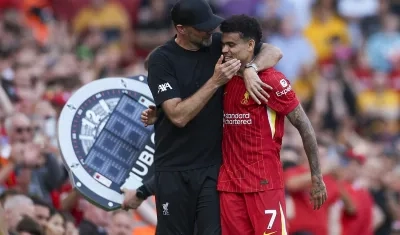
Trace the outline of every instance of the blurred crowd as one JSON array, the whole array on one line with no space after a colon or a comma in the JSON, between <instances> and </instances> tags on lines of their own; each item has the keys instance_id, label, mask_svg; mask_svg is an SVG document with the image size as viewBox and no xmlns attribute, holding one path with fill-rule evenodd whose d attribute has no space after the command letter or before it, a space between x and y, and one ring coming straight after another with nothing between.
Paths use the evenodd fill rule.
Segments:
<instances>
[{"instance_id":1,"label":"blurred crowd","mask_svg":"<svg viewBox=\"0 0 400 235\"><path fill-rule=\"evenodd\" d=\"M215 12L223 17L244 13L258 18L263 25L264 41L279 47L285 55L276 67L287 76L311 119L319 141L321 162L329 197L327 205L317 213L309 206L307 190L310 183L306 160L300 137L295 129L287 124L281 156L283 162L287 189L287 215L289 230L302 235L312 235L314 231L326 231L330 234L360 235L365 234L387 235L400 234L400 137L399 133L400 97L400 33L399 28L400 0L209 0ZM157 221L153 198L149 198L137 211L108 213L94 206L81 197L71 186L60 155L56 138L58 116L63 106L74 91L83 85L103 77L147 74L143 61L150 51L173 36L174 30L170 22L169 9L175 0L0 0L0 202L5 210L1 212L0 225L6 223L11 234L70 235L74 234L145 235L154 234ZM342 229L352 223L351 233Z\"/></svg>"}]
</instances>

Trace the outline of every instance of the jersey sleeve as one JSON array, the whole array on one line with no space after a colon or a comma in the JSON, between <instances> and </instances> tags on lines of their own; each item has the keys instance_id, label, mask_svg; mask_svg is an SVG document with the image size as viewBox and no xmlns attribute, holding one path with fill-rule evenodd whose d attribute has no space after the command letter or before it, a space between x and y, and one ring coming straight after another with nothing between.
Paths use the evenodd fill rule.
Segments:
<instances>
[{"instance_id":1,"label":"jersey sleeve","mask_svg":"<svg viewBox=\"0 0 400 235\"><path fill-rule=\"evenodd\" d=\"M269 85L274 89L269 93L270 95L267 105L269 107L278 113L286 116L288 114L292 111L299 105L299 101L295 93L292 89L292 87L290 83L282 73L273 69L268 69L267 71L262 73L260 77L263 82Z\"/></svg>"},{"instance_id":2,"label":"jersey sleeve","mask_svg":"<svg viewBox=\"0 0 400 235\"><path fill-rule=\"evenodd\" d=\"M148 84L156 104L156 107L160 105L164 102L170 99L176 98L180 98L180 92L177 80L174 75L174 71L172 66L168 60L168 58L161 53L156 51L151 55L149 59L148 74Z\"/></svg>"}]
</instances>

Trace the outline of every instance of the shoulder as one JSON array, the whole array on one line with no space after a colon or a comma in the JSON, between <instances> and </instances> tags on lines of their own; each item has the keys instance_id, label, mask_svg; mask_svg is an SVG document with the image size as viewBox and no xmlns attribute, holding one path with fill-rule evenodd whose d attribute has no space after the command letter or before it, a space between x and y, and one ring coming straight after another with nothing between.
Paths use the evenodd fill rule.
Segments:
<instances>
[{"instance_id":1,"label":"shoulder","mask_svg":"<svg viewBox=\"0 0 400 235\"><path fill-rule=\"evenodd\" d=\"M280 85L284 87L286 87L289 83L289 81L288 81L283 73L279 71L274 68L270 68L263 71L259 72L259 76L262 81L273 87L276 86Z\"/></svg>"},{"instance_id":2,"label":"shoulder","mask_svg":"<svg viewBox=\"0 0 400 235\"><path fill-rule=\"evenodd\" d=\"M168 41L167 43L161 46L160 46L153 51L149 57L149 65L152 64L164 64L169 60L169 56L174 54L170 52L172 51L172 49Z\"/></svg>"}]
</instances>

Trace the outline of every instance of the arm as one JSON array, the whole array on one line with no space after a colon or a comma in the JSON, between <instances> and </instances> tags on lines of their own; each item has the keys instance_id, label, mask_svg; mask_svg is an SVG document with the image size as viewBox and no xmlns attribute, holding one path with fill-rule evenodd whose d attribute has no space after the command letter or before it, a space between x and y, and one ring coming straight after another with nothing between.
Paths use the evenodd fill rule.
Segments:
<instances>
[{"instance_id":1,"label":"arm","mask_svg":"<svg viewBox=\"0 0 400 235\"><path fill-rule=\"evenodd\" d=\"M343 203L344 212L348 215L351 216L356 214L357 210L356 206L353 200L348 192L343 186L343 185L338 186L340 187L339 191L340 193L340 197Z\"/></svg>"},{"instance_id":2,"label":"arm","mask_svg":"<svg viewBox=\"0 0 400 235\"><path fill-rule=\"evenodd\" d=\"M147 197L154 195L155 195L155 190L156 186L155 181L155 176L153 175L148 181L144 182L144 184L138 188L138 189L142 191L146 196Z\"/></svg>"},{"instance_id":3,"label":"arm","mask_svg":"<svg viewBox=\"0 0 400 235\"><path fill-rule=\"evenodd\" d=\"M1 167L0 170L0 184L3 184L8 179L10 175L15 169L15 164L13 163L9 163L6 165Z\"/></svg>"},{"instance_id":4,"label":"arm","mask_svg":"<svg viewBox=\"0 0 400 235\"><path fill-rule=\"evenodd\" d=\"M282 51L278 48L270 44L264 43L263 43L260 50L255 59L253 63L255 63L259 70L260 71L270 68L276 65L283 56Z\"/></svg>"},{"instance_id":5,"label":"arm","mask_svg":"<svg viewBox=\"0 0 400 235\"><path fill-rule=\"evenodd\" d=\"M8 230L7 225L5 219L6 217L4 209L3 208L1 204L0 206L0 235L8 235Z\"/></svg>"},{"instance_id":6,"label":"arm","mask_svg":"<svg viewBox=\"0 0 400 235\"><path fill-rule=\"evenodd\" d=\"M303 142L303 146L305 150L309 163L312 179L317 179L322 181L322 175L318 155L318 149L317 142L314 130L309 119L308 118L301 105L299 104L294 110L287 115L287 117L292 124L298 130Z\"/></svg>"},{"instance_id":7,"label":"arm","mask_svg":"<svg viewBox=\"0 0 400 235\"><path fill-rule=\"evenodd\" d=\"M309 173L302 173L302 174L291 177L286 180L285 185L286 189L290 192L295 192L303 190L307 188L311 183Z\"/></svg>"},{"instance_id":8,"label":"arm","mask_svg":"<svg viewBox=\"0 0 400 235\"><path fill-rule=\"evenodd\" d=\"M148 181L144 182L142 186L141 186L135 190L121 189L124 194L124 200L122 204L122 208L125 209L137 209L142 203L142 202L150 196L155 195L156 184L155 183L155 178L153 175ZM144 198L140 197L139 199L137 192L141 192Z\"/></svg>"},{"instance_id":9,"label":"arm","mask_svg":"<svg viewBox=\"0 0 400 235\"><path fill-rule=\"evenodd\" d=\"M1 85L0 87L0 106L2 110L1 114L5 116L11 115L14 109L12 104L5 91Z\"/></svg>"},{"instance_id":10,"label":"arm","mask_svg":"<svg viewBox=\"0 0 400 235\"><path fill-rule=\"evenodd\" d=\"M270 68L276 65L282 57L282 53L280 49L270 44L263 43L259 52L253 62L259 70L257 71L251 67L245 69L243 74L244 76L244 81L246 86L247 92L248 90L250 96L256 103L261 104L261 100L263 103L267 103L269 96L264 89L273 90L269 83L268 85L262 82L257 73L258 71L262 71L266 69Z\"/></svg>"},{"instance_id":11,"label":"arm","mask_svg":"<svg viewBox=\"0 0 400 235\"><path fill-rule=\"evenodd\" d=\"M70 211L76 204L79 198L79 194L74 188L72 191L67 194L63 199L62 197L61 204L61 210L66 211Z\"/></svg>"},{"instance_id":12,"label":"arm","mask_svg":"<svg viewBox=\"0 0 400 235\"><path fill-rule=\"evenodd\" d=\"M180 98L176 98L166 101L162 104L162 108L166 114L173 124L181 128L185 127L204 107L215 93L219 87L218 84L217 86L211 78L210 80L194 94L190 97L184 100Z\"/></svg>"},{"instance_id":13,"label":"arm","mask_svg":"<svg viewBox=\"0 0 400 235\"><path fill-rule=\"evenodd\" d=\"M149 59L149 76L148 83L157 106L161 106L166 115L174 125L181 128L186 126L204 107L219 88L225 84L240 68L240 61L236 60L231 60L223 64L222 65L223 56L221 56L216 65L213 76L195 93L184 101L180 96L178 83L174 77L174 71L168 64L167 59L155 52Z\"/></svg>"},{"instance_id":14,"label":"arm","mask_svg":"<svg viewBox=\"0 0 400 235\"><path fill-rule=\"evenodd\" d=\"M51 191L59 187L63 178L64 172L64 171L55 156L51 154L45 154L46 160L45 166L46 168L46 172L42 175L42 179L46 186L49 191Z\"/></svg>"},{"instance_id":15,"label":"arm","mask_svg":"<svg viewBox=\"0 0 400 235\"><path fill-rule=\"evenodd\" d=\"M306 189L310 186L312 182L310 177L310 173L306 172L308 173L302 173L287 177L287 181L286 179L285 184L286 189L290 192L296 192L301 191ZM323 176L332 173L332 171L336 169L337 168L330 163L328 162L324 163L324 161L321 165L321 172Z\"/></svg>"},{"instance_id":16,"label":"arm","mask_svg":"<svg viewBox=\"0 0 400 235\"><path fill-rule=\"evenodd\" d=\"M380 207L376 205L374 205L373 210L372 217L372 222L373 230L375 230L381 226L384 222L385 218L385 215Z\"/></svg>"},{"instance_id":17,"label":"arm","mask_svg":"<svg viewBox=\"0 0 400 235\"><path fill-rule=\"evenodd\" d=\"M322 208L321 207L327 199L327 194L326 187L323 181L322 176L318 155L318 148L315 133L311 124L300 103L294 110L290 112L287 116L290 122L296 127L299 132L302 139L303 144L309 163L311 174L311 179L312 185L310 195L313 202L314 210Z\"/></svg>"},{"instance_id":18,"label":"arm","mask_svg":"<svg viewBox=\"0 0 400 235\"><path fill-rule=\"evenodd\" d=\"M387 190L386 193L385 197L387 201L386 205L388 212L393 219L394 217L394 220L397 220L399 216L399 205L397 202L395 192L394 192L391 190Z\"/></svg>"}]
</instances>

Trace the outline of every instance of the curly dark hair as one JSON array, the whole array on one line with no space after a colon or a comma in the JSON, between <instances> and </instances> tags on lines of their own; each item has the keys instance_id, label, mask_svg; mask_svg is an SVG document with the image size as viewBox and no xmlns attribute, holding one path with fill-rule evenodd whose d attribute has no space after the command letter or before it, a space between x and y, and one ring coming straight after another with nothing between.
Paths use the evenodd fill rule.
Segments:
<instances>
[{"instance_id":1,"label":"curly dark hair","mask_svg":"<svg viewBox=\"0 0 400 235\"><path fill-rule=\"evenodd\" d=\"M256 45L260 44L262 37L262 31L260 23L255 18L242 14L240 15L234 15L228 18L221 23L220 28L221 32L224 33L239 33L242 39L252 39L254 40Z\"/></svg>"}]
</instances>

